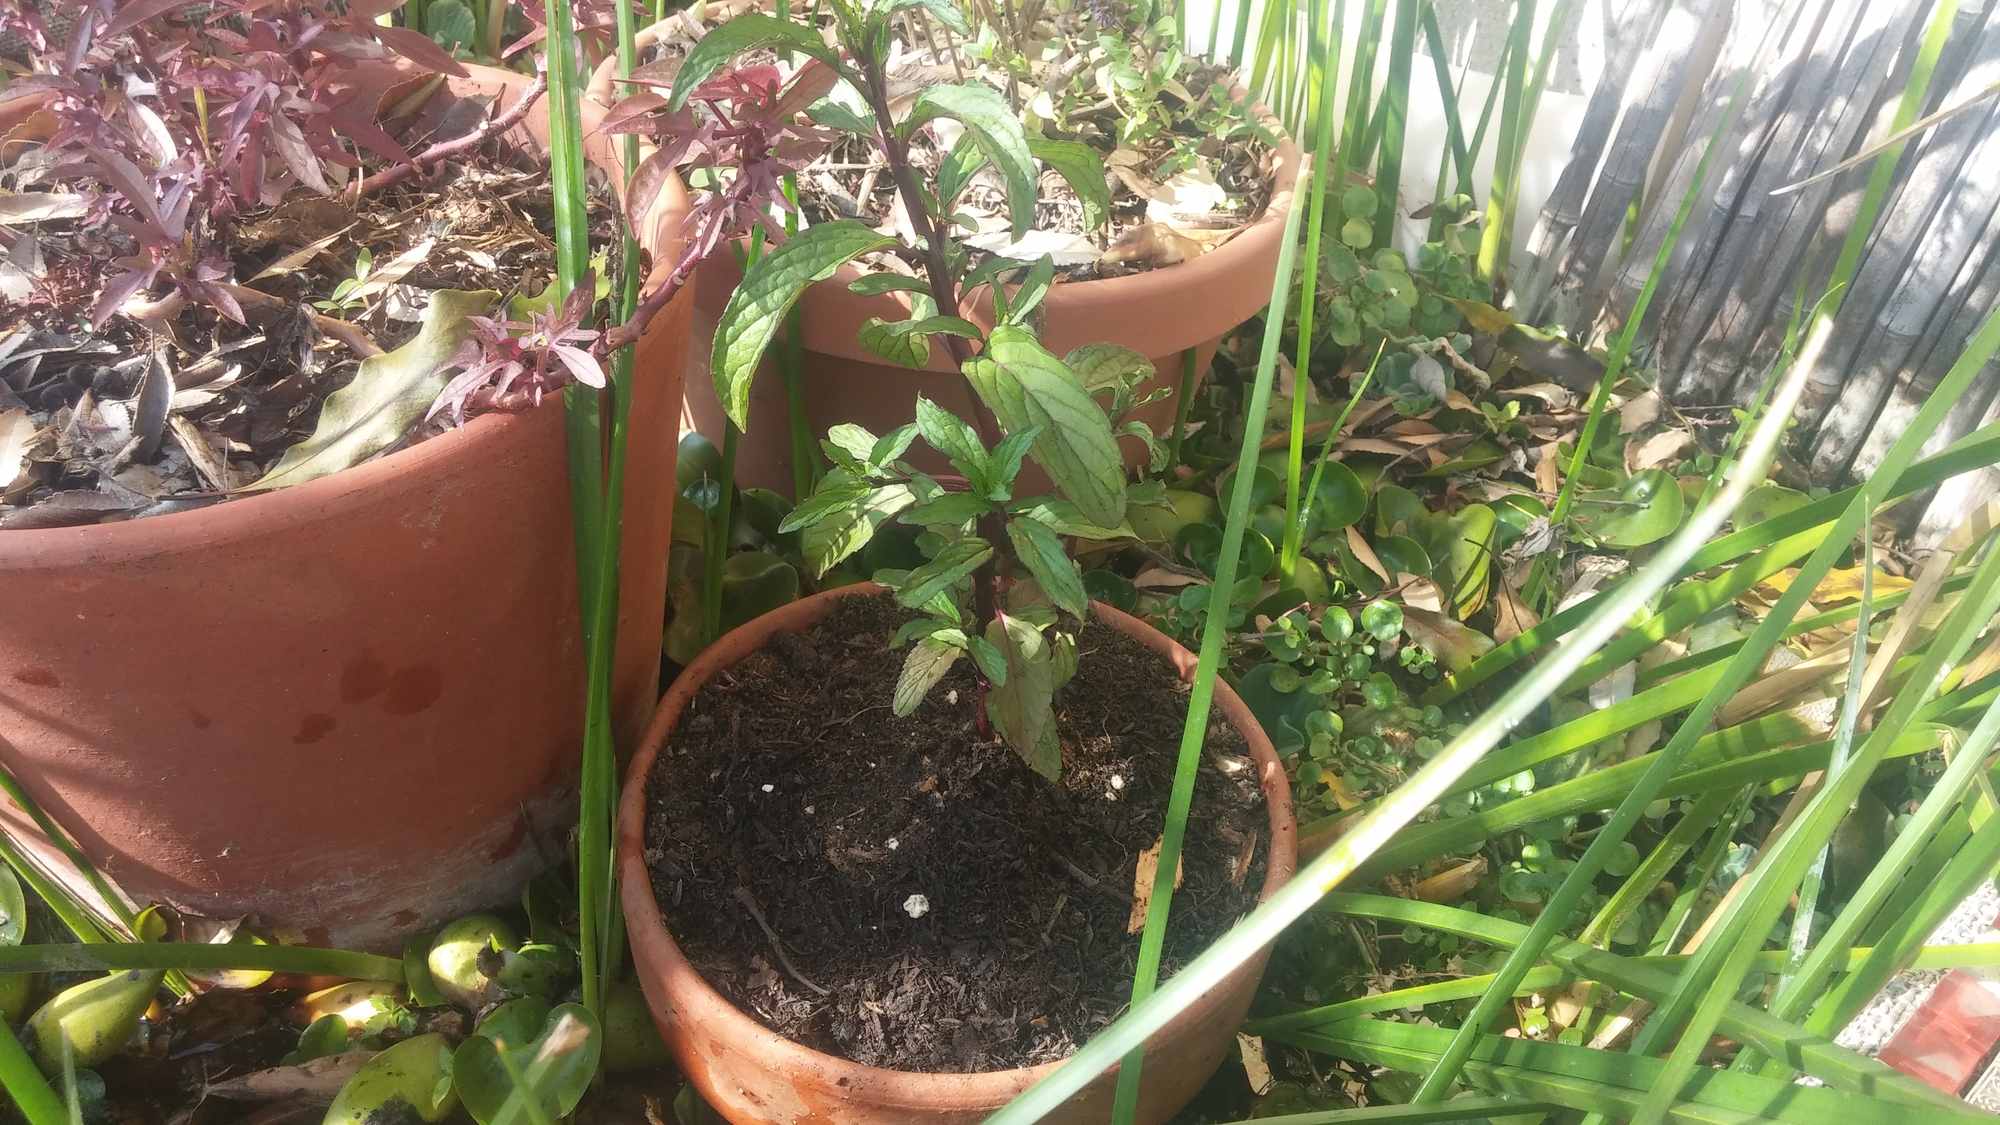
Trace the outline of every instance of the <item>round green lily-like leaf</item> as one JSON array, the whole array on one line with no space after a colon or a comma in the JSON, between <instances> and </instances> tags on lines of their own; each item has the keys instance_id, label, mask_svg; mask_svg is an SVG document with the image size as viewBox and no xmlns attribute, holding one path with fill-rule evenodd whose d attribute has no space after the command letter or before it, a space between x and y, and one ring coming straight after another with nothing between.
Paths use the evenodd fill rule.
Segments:
<instances>
[{"instance_id":1,"label":"round green lily-like leaf","mask_svg":"<svg viewBox=\"0 0 2000 1125\"><path fill-rule=\"evenodd\" d=\"M1765 482L1752 489L1740 504L1732 519L1734 528L1745 528L1794 510L1810 502L1810 498L1802 492L1773 482Z\"/></svg>"},{"instance_id":2,"label":"round green lily-like leaf","mask_svg":"<svg viewBox=\"0 0 2000 1125\"><path fill-rule=\"evenodd\" d=\"M1086 592L1091 599L1127 612L1134 612L1138 602L1137 590L1130 580L1113 571L1102 569L1093 569L1083 572L1082 579Z\"/></svg>"},{"instance_id":3,"label":"round green lily-like leaf","mask_svg":"<svg viewBox=\"0 0 2000 1125\"><path fill-rule=\"evenodd\" d=\"M1340 231L1341 242L1356 249L1366 249L1372 241L1373 231L1371 222L1366 218L1348 218L1342 225Z\"/></svg>"},{"instance_id":4,"label":"round green lily-like leaf","mask_svg":"<svg viewBox=\"0 0 2000 1125\"><path fill-rule=\"evenodd\" d=\"M1620 488L1579 495L1574 519L1582 530L1601 545L1618 548L1633 548L1653 543L1669 535L1682 524L1685 513L1685 499L1675 478L1663 470L1652 469L1630 476Z\"/></svg>"},{"instance_id":5,"label":"round green lily-like leaf","mask_svg":"<svg viewBox=\"0 0 2000 1125\"><path fill-rule=\"evenodd\" d=\"M1220 507L1214 497L1190 490L1169 488L1164 491L1165 506L1133 503L1127 509L1128 523L1139 538L1150 543L1172 543L1180 530L1190 524L1221 522Z\"/></svg>"},{"instance_id":6,"label":"round green lily-like leaf","mask_svg":"<svg viewBox=\"0 0 2000 1125\"><path fill-rule=\"evenodd\" d=\"M1377 490L1375 496L1375 513L1374 530L1379 535L1411 535L1429 513L1420 498L1410 490L1394 484L1383 484Z\"/></svg>"},{"instance_id":7,"label":"round green lily-like leaf","mask_svg":"<svg viewBox=\"0 0 2000 1125\"><path fill-rule=\"evenodd\" d=\"M1376 193L1366 186L1356 185L1346 188L1341 197L1341 206L1344 216L1351 218L1372 219L1378 208L1379 202Z\"/></svg>"},{"instance_id":8,"label":"round green lily-like leaf","mask_svg":"<svg viewBox=\"0 0 2000 1125\"><path fill-rule=\"evenodd\" d=\"M1427 551L1414 538L1398 535L1377 537L1370 544L1378 558L1393 574L1407 573L1429 578L1433 572L1433 563Z\"/></svg>"},{"instance_id":9,"label":"round green lily-like leaf","mask_svg":"<svg viewBox=\"0 0 2000 1125\"><path fill-rule=\"evenodd\" d=\"M1536 496L1516 493L1505 496L1491 503L1497 525L1494 546L1496 550L1503 550L1525 534L1533 520L1547 517L1548 507Z\"/></svg>"},{"instance_id":10,"label":"round green lily-like leaf","mask_svg":"<svg viewBox=\"0 0 2000 1125\"><path fill-rule=\"evenodd\" d=\"M1340 462L1329 462L1322 469L1318 488L1309 513L1306 531L1308 538L1320 533L1350 526L1357 522L1365 512L1367 496L1361 481L1353 469Z\"/></svg>"},{"instance_id":11,"label":"round green lily-like leaf","mask_svg":"<svg viewBox=\"0 0 2000 1125\"><path fill-rule=\"evenodd\" d=\"M1237 685L1238 694L1250 708L1278 753L1283 756L1295 754L1306 745L1308 714L1320 708L1320 697L1311 692L1300 690L1298 673L1288 665L1276 662L1264 662L1250 669ZM1291 684L1289 691L1282 685Z\"/></svg>"},{"instance_id":12,"label":"round green lily-like leaf","mask_svg":"<svg viewBox=\"0 0 2000 1125\"><path fill-rule=\"evenodd\" d=\"M1198 524L1186 527L1176 537L1176 548L1187 562L1211 576L1215 575L1221 556L1223 529L1213 524ZM1253 529L1246 528L1239 556L1237 573L1239 580L1261 577L1269 574L1276 561L1276 551L1269 539Z\"/></svg>"},{"instance_id":13,"label":"round green lily-like leaf","mask_svg":"<svg viewBox=\"0 0 2000 1125\"><path fill-rule=\"evenodd\" d=\"M720 451L715 444L697 432L690 431L680 438L676 463L677 486L683 490L704 479L713 480L719 477L722 459Z\"/></svg>"},{"instance_id":14,"label":"round green lily-like leaf","mask_svg":"<svg viewBox=\"0 0 2000 1125\"><path fill-rule=\"evenodd\" d=\"M1273 469L1260 464L1255 470L1252 478L1250 502L1253 509L1279 502L1284 494L1284 479ZM1216 495L1220 503L1226 507L1233 495L1236 470L1232 467L1217 478Z\"/></svg>"},{"instance_id":15,"label":"round green lily-like leaf","mask_svg":"<svg viewBox=\"0 0 2000 1125\"><path fill-rule=\"evenodd\" d=\"M451 1071L460 1101L473 1118L484 1125L496 1120L516 1088L498 1054L505 1049L525 1073L527 1089L550 1118L566 1117L582 1098L596 1072L603 1043L597 1020L579 1004L565 1004L550 1010L541 1000L525 998L500 1005L456 1051L451 1059ZM546 1043L561 1030L566 1019L582 1030L582 1038L544 1065L537 1058Z\"/></svg>"}]
</instances>

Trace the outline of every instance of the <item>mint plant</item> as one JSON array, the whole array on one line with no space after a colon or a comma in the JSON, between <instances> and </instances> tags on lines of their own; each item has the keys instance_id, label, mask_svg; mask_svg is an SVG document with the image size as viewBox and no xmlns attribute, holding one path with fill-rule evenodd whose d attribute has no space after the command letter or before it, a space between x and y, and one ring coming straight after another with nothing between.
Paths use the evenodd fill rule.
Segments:
<instances>
[{"instance_id":1,"label":"mint plant","mask_svg":"<svg viewBox=\"0 0 2000 1125\"><path fill-rule=\"evenodd\" d=\"M780 528L799 533L808 563L819 575L858 552L888 520L916 526L927 561L913 569L876 572L900 604L922 613L895 637L910 646L892 702L898 714L910 713L959 658L970 657L980 676L982 719L1036 770L1053 779L1062 761L1053 718L1053 696L1076 669L1075 624L1088 614L1088 598L1069 540L1123 536L1129 496L1118 439L1125 434L1158 448L1144 423L1123 420L1152 364L1130 349L1097 344L1057 357L1038 340L1034 318L1054 279L1052 260L1027 263L983 255L960 242L956 200L978 170L990 164L1003 183L1016 239L1033 225L1042 165L1062 176L1086 199L1104 195L1103 164L1087 145L1058 137L1030 136L1019 114L990 86L942 83L921 89L898 116L886 71L894 15L915 6L963 38L971 29L949 0L831 0L837 45L806 26L756 12L711 30L683 59L669 94L612 114L619 127L734 146L740 165L757 166L773 147L746 136L805 109L820 128L859 136L874 149L894 181L914 237L906 242L850 219L815 225L755 256L718 322L711 363L719 397L734 425L747 428L750 384L768 345L803 290L864 255L883 254L912 272L870 272L851 285L857 293L906 293L907 317L869 320L858 333L862 346L892 362L922 367L940 346L964 378L960 409L919 398L912 422L880 437L851 424L833 428L824 445L833 467ZM747 122L728 115L713 97L716 76L741 55L763 51L792 52L808 60L783 91L768 83L765 112ZM916 132L948 119L963 135L936 176L921 178L909 155ZM962 479L944 480L911 467L905 455L918 439L942 455ZM741 183L736 211L751 203L786 206L773 178ZM1055 495L1017 496L1023 462L1034 461L1054 485ZM994 311L990 328L961 315L967 297L984 289ZM842 82L859 95L860 113L823 97ZM691 116L689 102L706 109L706 123ZM796 90L821 95L810 107Z\"/></svg>"}]
</instances>

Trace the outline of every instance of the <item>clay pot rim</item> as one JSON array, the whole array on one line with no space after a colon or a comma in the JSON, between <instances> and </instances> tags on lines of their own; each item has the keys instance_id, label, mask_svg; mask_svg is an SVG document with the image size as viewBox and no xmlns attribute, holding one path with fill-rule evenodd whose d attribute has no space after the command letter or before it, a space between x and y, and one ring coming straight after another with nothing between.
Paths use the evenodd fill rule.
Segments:
<instances>
[{"instance_id":1,"label":"clay pot rim","mask_svg":"<svg viewBox=\"0 0 2000 1125\"><path fill-rule=\"evenodd\" d=\"M1222 245L1190 261L1118 277L1066 282L1052 286L1043 302L1048 315L1090 319L1100 307L1157 303L1164 295L1187 288L1202 288L1230 280L1240 272L1258 273L1257 262L1275 262L1287 215L1293 205L1307 159L1270 109L1259 103L1252 110L1280 141L1273 152L1272 195L1263 212ZM858 295L848 289L849 284L871 272L849 261L830 278L810 285L802 300L825 308L842 322L860 323L870 316L892 312L883 308L884 300L903 307L902 294ZM607 58L592 74L585 98L608 107L616 60ZM812 349L875 362L877 358L849 338L823 347L810 338L807 342ZM635 33L635 44L642 49L660 40L672 19L655 22ZM991 324L991 298L980 301L973 320ZM1236 97L1248 96L1240 81L1231 88ZM954 368L930 366L933 370L948 371Z\"/></svg>"},{"instance_id":2,"label":"clay pot rim","mask_svg":"<svg viewBox=\"0 0 2000 1125\"><path fill-rule=\"evenodd\" d=\"M651 768L684 709L715 674L762 649L772 634L810 629L843 597L883 595L886 588L867 582L822 591L765 614L724 635L681 671L667 691L626 771L615 828L620 893L638 976L653 1014L661 1003L653 997L657 977L668 977L683 1019L691 1019L716 1041L753 1044L765 1067L776 1072L811 1070L848 1089L867 1090L872 1100L920 1108L980 1107L1003 1103L1068 1061L1059 1060L1034 1066L972 1073L899 1071L862 1064L800 1044L762 1025L722 996L686 959L668 929L644 859L647 793ZM1257 762L1269 820L1267 874L1258 901L1268 900L1290 879L1296 868L1297 829L1287 776L1272 744L1240 697L1218 677L1213 706L1244 736L1251 759ZM1091 602L1092 616L1169 659L1185 682L1195 672L1196 656L1140 619L1102 603ZM1193 1031L1212 1018L1247 964L1185 1009L1149 1041L1156 1042ZM653 971L644 961L649 950L664 962L664 971Z\"/></svg>"},{"instance_id":3,"label":"clay pot rim","mask_svg":"<svg viewBox=\"0 0 2000 1125\"><path fill-rule=\"evenodd\" d=\"M113 522L65 527L0 530L0 569L61 569L119 557L198 553L221 543L256 536L282 521L304 521L310 514L390 481L458 458L495 456L540 416L562 408L559 395L527 410L479 415L462 426L317 479L269 491L244 494L199 508ZM688 209L687 194L678 176L671 175L653 211L649 231L663 230L658 218ZM470 81L518 88L530 82L526 74L469 62ZM364 66L417 74L419 68L401 59ZM38 97L33 92L14 99L0 98L0 113L16 108L12 103Z\"/></svg>"}]
</instances>

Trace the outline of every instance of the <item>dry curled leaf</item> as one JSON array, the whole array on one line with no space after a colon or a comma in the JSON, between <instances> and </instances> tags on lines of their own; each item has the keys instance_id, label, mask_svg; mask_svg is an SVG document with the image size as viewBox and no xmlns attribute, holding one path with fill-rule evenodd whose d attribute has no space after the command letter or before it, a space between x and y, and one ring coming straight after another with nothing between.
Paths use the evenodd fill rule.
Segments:
<instances>
[{"instance_id":1,"label":"dry curled leaf","mask_svg":"<svg viewBox=\"0 0 2000 1125\"><path fill-rule=\"evenodd\" d=\"M1693 441L1692 435L1685 431L1676 429L1663 431L1627 445L1626 456L1628 471L1635 473L1669 464Z\"/></svg>"},{"instance_id":2,"label":"dry curled leaf","mask_svg":"<svg viewBox=\"0 0 2000 1125\"><path fill-rule=\"evenodd\" d=\"M1626 401L1620 407L1620 434L1629 434L1658 419L1662 410L1662 401L1657 391L1649 390Z\"/></svg>"},{"instance_id":3,"label":"dry curled leaf","mask_svg":"<svg viewBox=\"0 0 2000 1125\"><path fill-rule=\"evenodd\" d=\"M1099 259L1104 264L1144 268L1174 265L1198 257L1203 251L1203 244L1159 222L1151 222L1129 229L1106 249Z\"/></svg>"},{"instance_id":4,"label":"dry curled leaf","mask_svg":"<svg viewBox=\"0 0 2000 1125\"><path fill-rule=\"evenodd\" d=\"M1156 878L1156 871L1163 842L1163 838L1140 853L1135 871L1133 896L1131 910L1128 920L1128 933L1137 934L1143 929ZM1182 885L1184 873L1184 863L1177 863L1173 886L1177 889Z\"/></svg>"}]
</instances>

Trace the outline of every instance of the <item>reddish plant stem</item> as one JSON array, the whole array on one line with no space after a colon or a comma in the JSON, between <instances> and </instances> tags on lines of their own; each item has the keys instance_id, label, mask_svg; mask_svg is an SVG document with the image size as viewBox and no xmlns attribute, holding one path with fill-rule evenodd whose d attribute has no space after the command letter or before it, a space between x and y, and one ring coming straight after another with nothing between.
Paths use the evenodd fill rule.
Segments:
<instances>
[{"instance_id":1,"label":"reddish plant stem","mask_svg":"<svg viewBox=\"0 0 2000 1125\"><path fill-rule=\"evenodd\" d=\"M925 245L925 266L932 297L940 313L951 315L959 309L959 298L940 227L915 176L906 141L895 131L883 67L871 52L858 57L866 88L864 92L875 118L881 148L916 235ZM995 554L973 574L974 613L976 626L982 636L997 614L998 562L1005 540L1004 525L998 515L991 512L979 521L980 534L995 548ZM967 380L963 382L976 429L988 450L999 444L1002 436L998 422ZM946 333L941 337L955 365L962 368L971 355L969 341Z\"/></svg>"},{"instance_id":2,"label":"reddish plant stem","mask_svg":"<svg viewBox=\"0 0 2000 1125\"><path fill-rule=\"evenodd\" d=\"M474 150L488 139L518 124L547 90L546 76L539 74L513 105L464 135L441 142L412 157L409 163L394 165L362 180L356 188L357 195L365 195L392 185L448 158Z\"/></svg>"}]
</instances>

